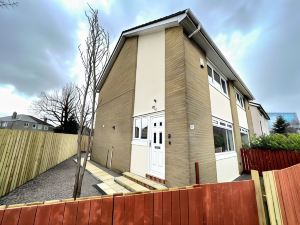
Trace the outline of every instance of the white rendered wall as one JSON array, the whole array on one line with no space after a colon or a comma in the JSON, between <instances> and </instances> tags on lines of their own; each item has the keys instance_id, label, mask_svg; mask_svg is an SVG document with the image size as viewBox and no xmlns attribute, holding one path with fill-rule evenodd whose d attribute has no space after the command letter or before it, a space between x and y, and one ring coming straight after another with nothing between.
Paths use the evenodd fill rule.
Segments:
<instances>
[{"instance_id":1,"label":"white rendered wall","mask_svg":"<svg viewBox=\"0 0 300 225\"><path fill-rule=\"evenodd\" d=\"M228 182L232 181L238 177L239 175L238 164L237 155L235 151L230 153L228 152L223 155L222 154L218 154L218 156L216 156L216 160L217 176L217 181L220 182Z\"/></svg>"},{"instance_id":2,"label":"white rendered wall","mask_svg":"<svg viewBox=\"0 0 300 225\"><path fill-rule=\"evenodd\" d=\"M248 129L248 125L246 111L239 106L237 105L238 118L239 122L239 126L244 128Z\"/></svg>"},{"instance_id":3,"label":"white rendered wall","mask_svg":"<svg viewBox=\"0 0 300 225\"><path fill-rule=\"evenodd\" d=\"M147 145L138 145L132 144L131 163L130 168L130 172L134 173L141 176L145 177L146 173L148 173L149 152L149 146Z\"/></svg>"},{"instance_id":4,"label":"white rendered wall","mask_svg":"<svg viewBox=\"0 0 300 225\"><path fill-rule=\"evenodd\" d=\"M254 132L256 135L256 136L267 135L271 132L269 132L268 124L268 120L266 120L264 116L260 113L257 107L250 105L250 108L252 119L253 124Z\"/></svg>"},{"instance_id":5,"label":"white rendered wall","mask_svg":"<svg viewBox=\"0 0 300 225\"><path fill-rule=\"evenodd\" d=\"M135 93L134 116L150 113L157 111L161 111L165 109L165 31L163 30L158 32L139 36L138 41L137 64L136 76ZM154 105L155 109L152 109ZM156 104L154 101L155 98Z\"/></svg>"},{"instance_id":6,"label":"white rendered wall","mask_svg":"<svg viewBox=\"0 0 300 225\"><path fill-rule=\"evenodd\" d=\"M213 87L214 86L209 85L210 94L211 104L212 116L214 116L218 118L232 123L232 116L230 102L229 98L228 98L221 93Z\"/></svg>"}]
</instances>

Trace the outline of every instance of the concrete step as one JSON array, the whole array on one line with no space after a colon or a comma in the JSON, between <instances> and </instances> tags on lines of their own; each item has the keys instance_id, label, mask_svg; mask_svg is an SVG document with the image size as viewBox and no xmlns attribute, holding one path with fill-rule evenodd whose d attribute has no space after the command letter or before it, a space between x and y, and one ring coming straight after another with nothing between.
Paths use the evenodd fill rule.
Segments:
<instances>
[{"instance_id":1,"label":"concrete step","mask_svg":"<svg viewBox=\"0 0 300 225\"><path fill-rule=\"evenodd\" d=\"M151 180L135 174L133 173L128 172L124 172L123 175L125 177L147 188L153 190L162 190L167 189L167 187L161 184Z\"/></svg>"},{"instance_id":2,"label":"concrete step","mask_svg":"<svg viewBox=\"0 0 300 225\"><path fill-rule=\"evenodd\" d=\"M115 177L114 181L127 189L133 192L142 192L149 191L149 189L129 179L123 176L119 176L121 177Z\"/></svg>"},{"instance_id":3,"label":"concrete step","mask_svg":"<svg viewBox=\"0 0 300 225\"><path fill-rule=\"evenodd\" d=\"M100 183L96 185L101 191L108 195L112 195L118 193L130 193L130 191L124 187L120 185L113 180L107 180L104 182Z\"/></svg>"}]
</instances>

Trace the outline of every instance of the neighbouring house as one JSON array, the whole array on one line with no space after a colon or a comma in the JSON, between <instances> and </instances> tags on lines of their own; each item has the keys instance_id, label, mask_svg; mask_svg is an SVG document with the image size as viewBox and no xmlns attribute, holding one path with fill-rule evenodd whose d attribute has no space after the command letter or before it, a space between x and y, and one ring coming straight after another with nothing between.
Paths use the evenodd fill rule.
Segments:
<instances>
[{"instance_id":1,"label":"neighbouring house","mask_svg":"<svg viewBox=\"0 0 300 225\"><path fill-rule=\"evenodd\" d=\"M261 104L250 102L250 104L249 102L252 119L253 125L253 130L255 135L258 136L266 135L270 134L269 127L269 123L270 118L264 109Z\"/></svg>"},{"instance_id":2,"label":"neighbouring house","mask_svg":"<svg viewBox=\"0 0 300 225\"><path fill-rule=\"evenodd\" d=\"M253 127L249 105L249 101L254 99L250 91L237 74L214 43L198 20L190 10L184 10L160 19L123 31L112 54L101 79L98 84L99 98L99 105L97 112L92 155L92 160L120 171L128 171L146 177L150 177L165 183L169 186L182 186L195 183L195 162L199 162L200 179L201 183L231 181L238 177L242 169L240 150L243 140L253 134Z\"/></svg>"},{"instance_id":3,"label":"neighbouring house","mask_svg":"<svg viewBox=\"0 0 300 225\"><path fill-rule=\"evenodd\" d=\"M22 114L18 114L15 112L11 115L13 116L0 117L0 129L15 129L28 130L47 131L53 131L54 127L51 124L47 123L47 119L41 120L35 117L28 115Z\"/></svg>"},{"instance_id":4,"label":"neighbouring house","mask_svg":"<svg viewBox=\"0 0 300 225\"><path fill-rule=\"evenodd\" d=\"M272 131L273 127L273 125L276 121L279 116L282 116L284 120L289 123L289 129L288 129L290 133L300 133L300 123L298 118L297 113L293 112L269 112L268 114L270 118L269 123L269 130Z\"/></svg>"}]
</instances>

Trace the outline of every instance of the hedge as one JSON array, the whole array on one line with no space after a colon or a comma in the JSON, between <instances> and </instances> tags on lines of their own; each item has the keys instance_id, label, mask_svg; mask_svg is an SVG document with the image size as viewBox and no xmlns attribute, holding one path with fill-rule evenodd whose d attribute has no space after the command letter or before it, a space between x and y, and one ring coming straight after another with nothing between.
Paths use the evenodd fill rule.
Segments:
<instances>
[{"instance_id":1,"label":"hedge","mask_svg":"<svg viewBox=\"0 0 300 225\"><path fill-rule=\"evenodd\" d=\"M269 134L271 135L267 135L258 137L253 137L250 142L250 148L255 149L262 149L281 150L287 150L300 151L300 134L289 134L285 135L281 134Z\"/></svg>"}]
</instances>

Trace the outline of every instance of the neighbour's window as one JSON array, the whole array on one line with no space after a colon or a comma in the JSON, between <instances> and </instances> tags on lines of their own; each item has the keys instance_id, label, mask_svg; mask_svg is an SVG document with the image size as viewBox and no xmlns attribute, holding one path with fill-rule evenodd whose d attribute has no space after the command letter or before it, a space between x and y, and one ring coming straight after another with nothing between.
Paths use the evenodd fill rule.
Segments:
<instances>
[{"instance_id":1,"label":"neighbour's window","mask_svg":"<svg viewBox=\"0 0 300 225\"><path fill-rule=\"evenodd\" d=\"M41 130L43 127L41 124L38 124L37 129Z\"/></svg>"},{"instance_id":2,"label":"neighbour's window","mask_svg":"<svg viewBox=\"0 0 300 225\"><path fill-rule=\"evenodd\" d=\"M34 129L36 129L36 124L33 124L32 127Z\"/></svg>"},{"instance_id":3,"label":"neighbour's window","mask_svg":"<svg viewBox=\"0 0 300 225\"><path fill-rule=\"evenodd\" d=\"M219 153L231 151L234 151L234 147L233 136L232 126L228 126L231 124L230 123L222 121L216 119L212 121L214 121L213 128L213 132L215 149L215 153Z\"/></svg>"},{"instance_id":4,"label":"neighbour's window","mask_svg":"<svg viewBox=\"0 0 300 225\"><path fill-rule=\"evenodd\" d=\"M142 126L141 135L141 139L147 139L148 129L148 122L147 118L143 117L142 120Z\"/></svg>"},{"instance_id":5,"label":"neighbour's window","mask_svg":"<svg viewBox=\"0 0 300 225\"><path fill-rule=\"evenodd\" d=\"M240 130L242 145L244 147L248 147L250 143L249 138L248 130L244 128L240 128Z\"/></svg>"},{"instance_id":6,"label":"neighbour's window","mask_svg":"<svg viewBox=\"0 0 300 225\"><path fill-rule=\"evenodd\" d=\"M240 93L236 92L236 96L237 104L238 105L242 108L244 109L244 101L243 97Z\"/></svg>"},{"instance_id":7,"label":"neighbour's window","mask_svg":"<svg viewBox=\"0 0 300 225\"><path fill-rule=\"evenodd\" d=\"M216 72L214 68L208 65L207 67L208 69L208 75L209 83L222 93L228 97L227 84L226 80L224 76L220 75L220 73Z\"/></svg>"},{"instance_id":8,"label":"neighbour's window","mask_svg":"<svg viewBox=\"0 0 300 225\"><path fill-rule=\"evenodd\" d=\"M48 126L44 126L44 130L48 130Z\"/></svg>"},{"instance_id":9,"label":"neighbour's window","mask_svg":"<svg viewBox=\"0 0 300 225\"><path fill-rule=\"evenodd\" d=\"M24 127L29 127L29 123L24 123Z\"/></svg>"},{"instance_id":10,"label":"neighbour's window","mask_svg":"<svg viewBox=\"0 0 300 225\"><path fill-rule=\"evenodd\" d=\"M148 117L137 117L135 118L134 119L134 139L148 139Z\"/></svg>"},{"instance_id":11,"label":"neighbour's window","mask_svg":"<svg viewBox=\"0 0 300 225\"><path fill-rule=\"evenodd\" d=\"M8 123L7 122L3 122L5 123L2 123L2 127L7 127Z\"/></svg>"}]
</instances>

